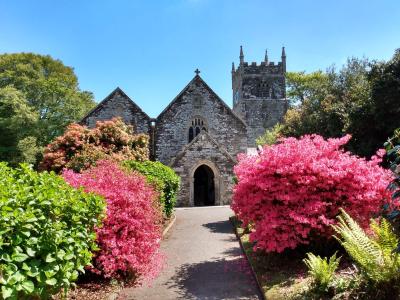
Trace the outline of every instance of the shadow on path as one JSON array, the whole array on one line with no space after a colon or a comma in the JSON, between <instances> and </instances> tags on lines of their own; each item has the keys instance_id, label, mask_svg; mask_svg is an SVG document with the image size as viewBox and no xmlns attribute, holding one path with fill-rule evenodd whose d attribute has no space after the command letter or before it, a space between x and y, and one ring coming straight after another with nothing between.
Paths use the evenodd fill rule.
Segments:
<instances>
[{"instance_id":1,"label":"shadow on path","mask_svg":"<svg viewBox=\"0 0 400 300\"><path fill-rule=\"evenodd\" d=\"M255 283L247 262L244 257L240 257L230 260L222 259L191 264L184 264L177 270L175 274L166 284L170 288L175 288L183 299L262 299L254 294L255 288Z\"/></svg>"},{"instance_id":2,"label":"shadow on path","mask_svg":"<svg viewBox=\"0 0 400 300\"><path fill-rule=\"evenodd\" d=\"M214 233L219 233L228 234L233 233L233 228L231 223L229 220L225 220L223 221L214 222L203 224L201 225L204 227L205 227Z\"/></svg>"}]
</instances>

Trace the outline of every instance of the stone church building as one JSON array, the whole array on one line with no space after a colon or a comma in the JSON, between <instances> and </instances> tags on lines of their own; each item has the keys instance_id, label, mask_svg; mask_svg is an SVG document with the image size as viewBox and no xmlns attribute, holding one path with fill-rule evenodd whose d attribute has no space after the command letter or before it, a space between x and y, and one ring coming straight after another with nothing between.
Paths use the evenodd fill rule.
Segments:
<instances>
[{"instance_id":1,"label":"stone church building","mask_svg":"<svg viewBox=\"0 0 400 300\"><path fill-rule=\"evenodd\" d=\"M267 51L261 64L245 62L242 47L240 47L240 63L236 69L232 62L233 110L206 84L197 71L195 76L161 113L157 118L151 118L118 87L83 118L82 123L92 128L97 121L120 117L127 123L133 125L137 133L147 133L150 137L150 152L152 158L172 167L181 178L181 188L177 205L182 206L222 205L230 203L233 183L233 168L236 163L237 154L254 150L256 138L264 133L265 129L273 126L282 119L287 109L287 101L285 95L286 53L282 47L281 63L268 62Z\"/></svg>"}]
</instances>

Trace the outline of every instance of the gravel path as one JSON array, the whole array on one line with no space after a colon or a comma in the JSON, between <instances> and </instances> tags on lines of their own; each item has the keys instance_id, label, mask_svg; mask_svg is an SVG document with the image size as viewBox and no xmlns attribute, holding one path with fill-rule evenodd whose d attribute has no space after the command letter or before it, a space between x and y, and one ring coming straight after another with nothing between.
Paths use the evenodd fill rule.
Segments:
<instances>
[{"instance_id":1,"label":"gravel path","mask_svg":"<svg viewBox=\"0 0 400 300\"><path fill-rule=\"evenodd\" d=\"M228 218L233 214L229 207L216 207L182 208L176 209L177 220L162 243L162 248L167 257L167 266L157 279L150 286L124 290L121 299L148 299L152 300L181 299L261 299L258 289L232 228Z\"/></svg>"}]
</instances>

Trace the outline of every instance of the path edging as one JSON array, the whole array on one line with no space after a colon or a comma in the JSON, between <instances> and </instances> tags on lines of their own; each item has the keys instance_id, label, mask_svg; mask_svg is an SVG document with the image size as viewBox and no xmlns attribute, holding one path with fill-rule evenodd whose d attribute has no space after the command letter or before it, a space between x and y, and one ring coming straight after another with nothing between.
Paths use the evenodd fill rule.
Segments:
<instances>
[{"instance_id":1,"label":"path edging","mask_svg":"<svg viewBox=\"0 0 400 300\"><path fill-rule=\"evenodd\" d=\"M254 269L242 243L241 237L240 236L237 230L237 226L235 224L233 220L233 218L236 218L236 216L233 216L229 218L229 219L234 229L235 234L238 240L243 253L249 265L253 276L256 281L258 288L261 294L263 300L267 300L267 299L264 293L261 285L258 278L256 273Z\"/></svg>"},{"instance_id":2,"label":"path edging","mask_svg":"<svg viewBox=\"0 0 400 300\"><path fill-rule=\"evenodd\" d=\"M176 214L173 214L173 218L165 229L163 230L162 235L164 238L165 236L174 224L176 220Z\"/></svg>"}]
</instances>

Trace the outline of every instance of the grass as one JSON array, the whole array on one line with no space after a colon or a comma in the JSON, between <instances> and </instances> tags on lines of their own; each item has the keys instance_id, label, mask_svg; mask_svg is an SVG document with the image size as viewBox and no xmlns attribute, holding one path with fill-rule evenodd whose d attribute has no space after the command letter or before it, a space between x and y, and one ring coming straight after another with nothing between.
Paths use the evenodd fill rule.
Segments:
<instances>
[{"instance_id":1,"label":"grass","mask_svg":"<svg viewBox=\"0 0 400 300\"><path fill-rule=\"evenodd\" d=\"M335 288L324 293L319 292L314 285L312 278L308 275L307 268L302 260L305 256L305 252L300 250L293 250L280 253L264 253L253 250L253 244L249 240L249 233L240 227L239 221L233 216L231 220L235 227L236 232L242 243L244 250L255 273L265 298L269 300L275 300L340 299L364 299L358 295L357 291L359 283L349 262L344 259L341 268L337 274L335 281Z\"/></svg>"},{"instance_id":2,"label":"grass","mask_svg":"<svg viewBox=\"0 0 400 300\"><path fill-rule=\"evenodd\" d=\"M277 253L266 254L253 251L253 245L249 240L249 234L244 231L235 217L231 219L235 227L237 233L241 240L243 247L257 277L257 279L260 284L266 299L274 299L278 300L282 299L296 299L291 296L297 294L309 286L309 279L306 274L307 269L302 260L302 255L275 254Z\"/></svg>"}]
</instances>

